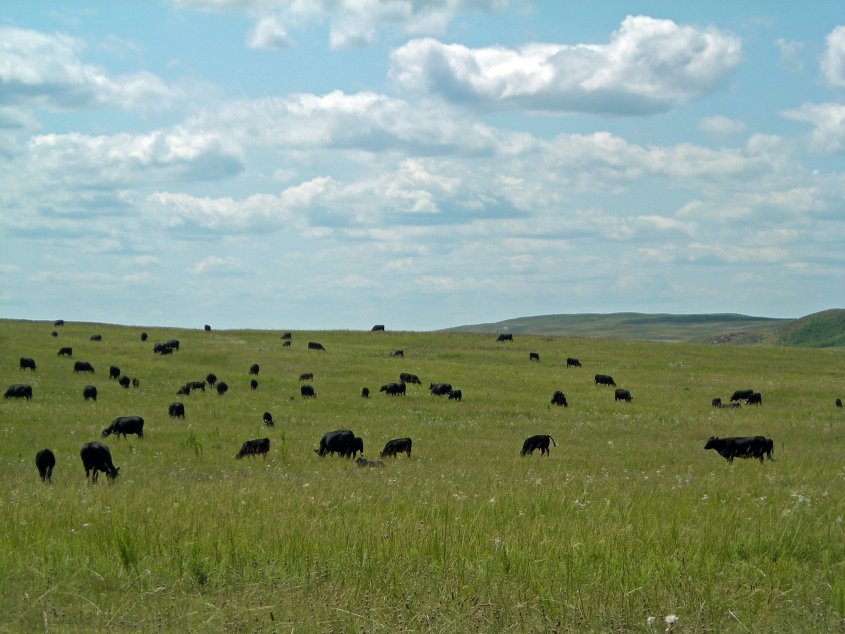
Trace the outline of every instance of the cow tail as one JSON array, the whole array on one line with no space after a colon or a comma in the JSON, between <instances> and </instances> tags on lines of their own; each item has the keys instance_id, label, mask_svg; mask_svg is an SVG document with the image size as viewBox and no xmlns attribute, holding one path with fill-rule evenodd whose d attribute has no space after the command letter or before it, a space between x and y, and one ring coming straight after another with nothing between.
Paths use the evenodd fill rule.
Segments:
<instances>
[{"instance_id":1,"label":"cow tail","mask_svg":"<svg viewBox=\"0 0 845 634\"><path fill-rule=\"evenodd\" d=\"M552 442L555 447L557 446L555 441L554 440L551 436L550 434L549 437L550 438Z\"/></svg>"}]
</instances>

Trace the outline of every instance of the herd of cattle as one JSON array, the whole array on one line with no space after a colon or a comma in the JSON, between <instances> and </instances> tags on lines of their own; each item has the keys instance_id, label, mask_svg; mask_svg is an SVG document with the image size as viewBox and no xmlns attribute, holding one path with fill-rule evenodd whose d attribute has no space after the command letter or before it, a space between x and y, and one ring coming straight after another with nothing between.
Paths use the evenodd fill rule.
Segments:
<instances>
[{"instance_id":1,"label":"herd of cattle","mask_svg":"<svg viewBox=\"0 0 845 634\"><path fill-rule=\"evenodd\" d=\"M773 459L774 440L761 436L723 438L711 437L705 444L705 450L713 449L729 462L736 458ZM383 460L368 460L361 455L364 451L363 440L347 428L325 433L314 451L318 456L334 455L355 459L360 467L384 467ZM105 473L110 480L117 477L120 468L114 466L108 447L98 441L84 444L79 453L87 476L96 482L99 471ZM138 416L118 416L102 432L102 437L135 435L143 439L144 418ZM721 398L714 398L711 403L714 408L736 408L743 402L749 405L762 405L762 395L754 390L736 390L728 403L722 403ZM205 391L207 385L222 395L228 391L228 385L209 372L204 381L188 382L179 388L176 395L187 395L194 391ZM382 385L379 391L389 396L405 396L408 385L423 385L418 375L402 372L398 381ZM523 457L539 449L541 455L550 455L550 445L556 446L554 439L545 433L526 438L520 452ZM248 456L266 456L270 448L270 439L265 437L245 441L235 456L239 459ZM380 454L380 458L393 457L403 453L411 458L412 438L389 439ZM43 449L36 454L35 462L42 480L50 481L56 458L51 449ZM594 374L594 384L615 387L615 401L632 402L633 398L629 390L617 387L613 377L603 374ZM462 391L447 383L429 383L431 395L444 396L451 400L462 400ZM4 398L33 399L32 385L14 383L7 388ZM115 379L122 388L139 387L139 381L122 374L119 367L112 365L109 369L109 379ZM153 353L168 356L181 349L179 339L153 344ZM168 405L168 416L185 418L185 408L181 401ZM93 366L87 361L74 361L73 373L95 373ZM36 372L35 359L21 356L19 363L20 371ZM558 390L552 396L550 403L557 406L569 407L565 394ZM97 388L89 384L83 390L83 399L97 401ZM313 385L300 385L300 393L303 398L317 398ZM566 362L567 368L579 368L583 365L578 359L570 357ZM262 421L269 427L275 426L271 413L265 411ZM73 357L72 347L61 347L58 356ZM325 351L323 344L308 341L308 349ZM259 364L252 364L247 372L251 376L259 376ZM496 341L513 342L513 334L500 334ZM313 381L313 372L299 374L299 381ZM285 346L290 346L291 332L281 335ZM539 353L531 352L528 361L540 361ZM389 353L394 357L405 357L401 349ZM361 391L361 397L369 398L369 389L365 386ZM385 328L378 324L371 331L380 333ZM251 389L258 388L257 379L251 379ZM100 335L93 335L90 340L101 341ZM147 340L147 333L141 333L142 342ZM836 407L842 407L841 399L836 399ZM55 325L64 325L60 319Z\"/></svg>"}]
</instances>

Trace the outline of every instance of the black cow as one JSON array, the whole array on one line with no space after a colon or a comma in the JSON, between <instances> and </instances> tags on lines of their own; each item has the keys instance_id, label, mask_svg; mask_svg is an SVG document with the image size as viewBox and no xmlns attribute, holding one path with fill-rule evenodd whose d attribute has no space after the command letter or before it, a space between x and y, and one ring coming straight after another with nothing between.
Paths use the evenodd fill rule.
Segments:
<instances>
[{"instance_id":1,"label":"black cow","mask_svg":"<svg viewBox=\"0 0 845 634\"><path fill-rule=\"evenodd\" d=\"M190 391L195 391L199 390L205 392L205 381L189 381L186 385Z\"/></svg>"},{"instance_id":2,"label":"black cow","mask_svg":"<svg viewBox=\"0 0 845 634\"><path fill-rule=\"evenodd\" d=\"M312 371L307 373L301 373L299 376L299 381L310 381L314 379Z\"/></svg>"},{"instance_id":3,"label":"black cow","mask_svg":"<svg viewBox=\"0 0 845 634\"><path fill-rule=\"evenodd\" d=\"M224 395L228 390L228 385L224 382L221 381L216 384L216 389L219 395Z\"/></svg>"},{"instance_id":4,"label":"black cow","mask_svg":"<svg viewBox=\"0 0 845 634\"><path fill-rule=\"evenodd\" d=\"M582 367L581 363L580 362L577 358L572 358L570 357L566 359L567 368L572 367Z\"/></svg>"},{"instance_id":5,"label":"black cow","mask_svg":"<svg viewBox=\"0 0 845 634\"><path fill-rule=\"evenodd\" d=\"M38 469L42 481L51 482L52 471L56 463L55 456L50 449L44 449L37 452L35 459L35 463Z\"/></svg>"},{"instance_id":6,"label":"black cow","mask_svg":"<svg viewBox=\"0 0 845 634\"><path fill-rule=\"evenodd\" d=\"M72 357L72 348L70 347L61 347L58 352L58 356L63 356Z\"/></svg>"},{"instance_id":7,"label":"black cow","mask_svg":"<svg viewBox=\"0 0 845 634\"><path fill-rule=\"evenodd\" d=\"M93 472L91 479L95 483L98 478L98 472L103 471L109 479L113 480L118 476L119 468L114 466L112 460L108 447L95 441L84 444L81 449L80 454L86 473L86 478L89 478L89 473Z\"/></svg>"},{"instance_id":8,"label":"black cow","mask_svg":"<svg viewBox=\"0 0 845 634\"><path fill-rule=\"evenodd\" d=\"M300 393L303 398L316 398L316 393L312 385L302 385L300 388Z\"/></svg>"},{"instance_id":9,"label":"black cow","mask_svg":"<svg viewBox=\"0 0 845 634\"><path fill-rule=\"evenodd\" d=\"M94 373L95 371L93 367L89 362L85 361L75 361L74 366L74 373Z\"/></svg>"},{"instance_id":10,"label":"black cow","mask_svg":"<svg viewBox=\"0 0 845 634\"><path fill-rule=\"evenodd\" d=\"M452 389L454 390L450 390L446 397L450 400L462 400L462 391L459 389Z\"/></svg>"},{"instance_id":11,"label":"black cow","mask_svg":"<svg viewBox=\"0 0 845 634\"><path fill-rule=\"evenodd\" d=\"M411 384L420 385L422 384L421 381L417 375L409 373L403 373L405 372L399 374L400 381Z\"/></svg>"},{"instance_id":12,"label":"black cow","mask_svg":"<svg viewBox=\"0 0 845 634\"><path fill-rule=\"evenodd\" d=\"M748 390L738 390L734 392L730 399L731 402L737 401L746 400L755 392L752 388Z\"/></svg>"},{"instance_id":13,"label":"black cow","mask_svg":"<svg viewBox=\"0 0 845 634\"><path fill-rule=\"evenodd\" d=\"M554 439L549 435L535 435L525 439L520 455L523 456L532 454L537 449L541 449L541 457L543 454L550 455L550 441L556 446Z\"/></svg>"},{"instance_id":14,"label":"black cow","mask_svg":"<svg viewBox=\"0 0 845 634\"><path fill-rule=\"evenodd\" d=\"M631 402L633 398L629 390L620 388L615 389L615 401L621 401Z\"/></svg>"},{"instance_id":15,"label":"black cow","mask_svg":"<svg viewBox=\"0 0 845 634\"><path fill-rule=\"evenodd\" d=\"M90 341L94 341L97 342L102 341L102 336L99 334L95 334L90 336Z\"/></svg>"},{"instance_id":16,"label":"black cow","mask_svg":"<svg viewBox=\"0 0 845 634\"><path fill-rule=\"evenodd\" d=\"M51 332L51 336L54 337L58 337L58 332L54 330L54 331Z\"/></svg>"},{"instance_id":17,"label":"black cow","mask_svg":"<svg viewBox=\"0 0 845 634\"><path fill-rule=\"evenodd\" d=\"M529 360L532 361L540 361L540 358L539 353L534 352L530 352L529 355Z\"/></svg>"},{"instance_id":18,"label":"black cow","mask_svg":"<svg viewBox=\"0 0 845 634\"><path fill-rule=\"evenodd\" d=\"M204 331L207 332L211 332L212 329L210 325L209 324L205 324L204 327Z\"/></svg>"},{"instance_id":19,"label":"black cow","mask_svg":"<svg viewBox=\"0 0 845 634\"><path fill-rule=\"evenodd\" d=\"M183 402L173 402L168 407L168 413L170 417L174 417L185 418L185 408Z\"/></svg>"},{"instance_id":20,"label":"black cow","mask_svg":"<svg viewBox=\"0 0 845 634\"><path fill-rule=\"evenodd\" d=\"M177 391L176 395L179 396L186 396L190 395L191 391L191 389L190 385L186 384L180 387Z\"/></svg>"},{"instance_id":21,"label":"black cow","mask_svg":"<svg viewBox=\"0 0 845 634\"><path fill-rule=\"evenodd\" d=\"M144 421L142 417L138 416L119 416L113 420L111 424L103 430L102 437L106 437L112 434L125 437L129 434L136 434L139 438L143 438L143 431Z\"/></svg>"},{"instance_id":22,"label":"black cow","mask_svg":"<svg viewBox=\"0 0 845 634\"><path fill-rule=\"evenodd\" d=\"M380 386L380 392L383 392L390 396L394 396L399 395L406 396L406 385L403 381L399 383L391 383L384 385Z\"/></svg>"},{"instance_id":23,"label":"black cow","mask_svg":"<svg viewBox=\"0 0 845 634\"><path fill-rule=\"evenodd\" d=\"M730 463L735 457L744 458L756 458L763 462L766 455L771 459L773 454L773 440L764 436L730 437L722 438L711 436L705 445L705 449L714 449Z\"/></svg>"},{"instance_id":24,"label":"black cow","mask_svg":"<svg viewBox=\"0 0 845 634\"><path fill-rule=\"evenodd\" d=\"M286 332L282 334L281 339L283 340L290 341L292 337L292 333L290 332Z\"/></svg>"},{"instance_id":25,"label":"black cow","mask_svg":"<svg viewBox=\"0 0 845 634\"><path fill-rule=\"evenodd\" d=\"M177 339L171 339L166 342L166 345L170 347L172 350L176 350L176 351L180 350L180 341Z\"/></svg>"},{"instance_id":26,"label":"black cow","mask_svg":"<svg viewBox=\"0 0 845 634\"><path fill-rule=\"evenodd\" d=\"M146 332L142 332L140 336L140 340L145 343L148 339L148 335Z\"/></svg>"},{"instance_id":27,"label":"black cow","mask_svg":"<svg viewBox=\"0 0 845 634\"><path fill-rule=\"evenodd\" d=\"M119 377L118 381L119 385L125 389L129 388L131 383L131 379L127 376L123 375Z\"/></svg>"},{"instance_id":28,"label":"black cow","mask_svg":"<svg viewBox=\"0 0 845 634\"><path fill-rule=\"evenodd\" d=\"M380 454L380 458L389 457L396 457L400 453L406 453L409 459L411 457L412 443L412 439L408 437L389 440Z\"/></svg>"},{"instance_id":29,"label":"black cow","mask_svg":"<svg viewBox=\"0 0 845 634\"><path fill-rule=\"evenodd\" d=\"M432 395L442 396L447 395L452 391L452 385L447 383L437 384L431 382L429 388Z\"/></svg>"},{"instance_id":30,"label":"black cow","mask_svg":"<svg viewBox=\"0 0 845 634\"><path fill-rule=\"evenodd\" d=\"M265 438L254 439L245 441L234 458L239 459L245 456L263 455L266 459L266 456L269 451L270 439L265 437Z\"/></svg>"},{"instance_id":31,"label":"black cow","mask_svg":"<svg viewBox=\"0 0 845 634\"><path fill-rule=\"evenodd\" d=\"M398 349L391 352L389 356L399 358L404 358L404 350L400 349Z\"/></svg>"},{"instance_id":32,"label":"black cow","mask_svg":"<svg viewBox=\"0 0 845 634\"><path fill-rule=\"evenodd\" d=\"M717 408L721 407L722 403L721 399L722 398L719 397L712 399L711 404L712 407Z\"/></svg>"},{"instance_id":33,"label":"black cow","mask_svg":"<svg viewBox=\"0 0 845 634\"><path fill-rule=\"evenodd\" d=\"M255 363L250 366L248 373L250 375L258 375L260 370L260 367L258 363Z\"/></svg>"},{"instance_id":34,"label":"black cow","mask_svg":"<svg viewBox=\"0 0 845 634\"><path fill-rule=\"evenodd\" d=\"M507 341L512 342L513 340L513 335L509 333L508 334L502 333L504 334L499 334L496 341L498 342L502 342Z\"/></svg>"},{"instance_id":35,"label":"black cow","mask_svg":"<svg viewBox=\"0 0 845 634\"><path fill-rule=\"evenodd\" d=\"M594 378L595 384L599 384L612 386L616 386L616 385L612 377L608 375L596 374Z\"/></svg>"},{"instance_id":36,"label":"black cow","mask_svg":"<svg viewBox=\"0 0 845 634\"><path fill-rule=\"evenodd\" d=\"M290 347L291 345L291 341L287 340L285 341L283 341L282 347Z\"/></svg>"},{"instance_id":37,"label":"black cow","mask_svg":"<svg viewBox=\"0 0 845 634\"><path fill-rule=\"evenodd\" d=\"M263 415L263 422L266 426L273 427L274 423L272 415L270 412L265 411Z\"/></svg>"},{"instance_id":38,"label":"black cow","mask_svg":"<svg viewBox=\"0 0 845 634\"><path fill-rule=\"evenodd\" d=\"M20 370L29 369L33 372L36 370L36 365L34 359L26 357L21 357L19 361L20 366Z\"/></svg>"},{"instance_id":39,"label":"black cow","mask_svg":"<svg viewBox=\"0 0 845 634\"><path fill-rule=\"evenodd\" d=\"M316 350L325 351L325 347L321 344L317 342L309 341L307 345L308 349L311 350Z\"/></svg>"},{"instance_id":40,"label":"black cow","mask_svg":"<svg viewBox=\"0 0 845 634\"><path fill-rule=\"evenodd\" d=\"M319 449L313 450L321 457L327 454L338 454L344 457L354 457L358 452L363 453L363 442L361 438L354 436L353 432L349 430L338 430L326 433L320 438Z\"/></svg>"},{"instance_id":41,"label":"black cow","mask_svg":"<svg viewBox=\"0 0 845 634\"><path fill-rule=\"evenodd\" d=\"M364 468L366 467L381 468L385 467L385 463L380 460L369 460L360 455L355 461L358 466Z\"/></svg>"},{"instance_id":42,"label":"black cow","mask_svg":"<svg viewBox=\"0 0 845 634\"><path fill-rule=\"evenodd\" d=\"M384 332L385 330L385 326L381 324L376 324L378 325L374 325L371 329L371 332Z\"/></svg>"},{"instance_id":43,"label":"black cow","mask_svg":"<svg viewBox=\"0 0 845 634\"><path fill-rule=\"evenodd\" d=\"M363 387L361 391L361 397L364 398L368 398L369 396L369 391L368 387Z\"/></svg>"},{"instance_id":44,"label":"black cow","mask_svg":"<svg viewBox=\"0 0 845 634\"><path fill-rule=\"evenodd\" d=\"M762 395L758 392L753 392L746 400L746 405L762 405Z\"/></svg>"},{"instance_id":45,"label":"black cow","mask_svg":"<svg viewBox=\"0 0 845 634\"><path fill-rule=\"evenodd\" d=\"M257 390L257 389L259 385L258 381L256 379L252 379L250 382L250 388L253 390Z\"/></svg>"},{"instance_id":46,"label":"black cow","mask_svg":"<svg viewBox=\"0 0 845 634\"><path fill-rule=\"evenodd\" d=\"M83 397L86 401L90 399L96 402L97 398L97 388L92 385L88 385L83 388Z\"/></svg>"},{"instance_id":47,"label":"black cow","mask_svg":"<svg viewBox=\"0 0 845 634\"><path fill-rule=\"evenodd\" d=\"M64 326L64 321L61 319L54 321L54 326L58 327L60 326Z\"/></svg>"},{"instance_id":48,"label":"black cow","mask_svg":"<svg viewBox=\"0 0 845 634\"><path fill-rule=\"evenodd\" d=\"M21 384L13 384L8 387L4 395L4 398L25 398L31 401L33 393L31 385Z\"/></svg>"},{"instance_id":49,"label":"black cow","mask_svg":"<svg viewBox=\"0 0 845 634\"><path fill-rule=\"evenodd\" d=\"M211 387L213 387L217 381L217 378L215 374L211 373L209 373L206 378L206 380L207 384Z\"/></svg>"},{"instance_id":50,"label":"black cow","mask_svg":"<svg viewBox=\"0 0 845 634\"><path fill-rule=\"evenodd\" d=\"M835 401L835 405L837 408L841 408L843 407L842 402L843 401L839 398L838 397Z\"/></svg>"},{"instance_id":51,"label":"black cow","mask_svg":"<svg viewBox=\"0 0 845 634\"><path fill-rule=\"evenodd\" d=\"M109 369L109 379L117 379L121 376L121 371L119 367L114 365L111 365Z\"/></svg>"},{"instance_id":52,"label":"black cow","mask_svg":"<svg viewBox=\"0 0 845 634\"><path fill-rule=\"evenodd\" d=\"M172 354L173 349L170 345L166 343L159 342L154 344L153 348L153 352L156 354L165 355Z\"/></svg>"},{"instance_id":53,"label":"black cow","mask_svg":"<svg viewBox=\"0 0 845 634\"><path fill-rule=\"evenodd\" d=\"M568 407L567 399L566 399L565 395L562 391L558 390L559 391L555 391L551 399L551 404L559 406Z\"/></svg>"}]
</instances>

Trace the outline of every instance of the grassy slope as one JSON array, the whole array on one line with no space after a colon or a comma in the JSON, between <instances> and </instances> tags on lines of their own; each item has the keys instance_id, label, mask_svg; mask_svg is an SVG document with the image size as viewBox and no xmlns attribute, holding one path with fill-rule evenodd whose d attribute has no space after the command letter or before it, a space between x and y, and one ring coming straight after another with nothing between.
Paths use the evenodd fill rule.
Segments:
<instances>
[{"instance_id":1,"label":"grassy slope","mask_svg":"<svg viewBox=\"0 0 845 634\"><path fill-rule=\"evenodd\" d=\"M152 330L148 344L138 341L139 328L69 323L52 339L48 323L0 321L0 386L29 381L36 391L33 401L0 401L0 611L5 631L175 630L426 631L647 630L646 617L677 614L684 629L775 631L833 631L845 628L845 538L842 521L843 412L832 407L835 396L844 396L845 359L840 351L763 347L730 347L521 336L512 344L496 344L489 335L446 333L295 332L292 348L283 350L278 332ZM363 470L342 459L319 459L312 451L323 432L344 426L362 436L370 459L388 438L410 435L414 440L414 458L390 460L384 469ZM146 438L105 439L122 474L115 484L86 484L77 451L119 414L144 415ZM775 462L739 461L732 466L702 446L709 435L764 434L775 439ZM449 381L464 390L464 402L447 402L414 387L405 399L377 394L378 385L396 379L400 370L418 373L425 382ZM179 385L211 371L230 384L230 393L183 396L188 415L184 423L165 415ZM710 399L747 386L763 391L764 406L730 411L709 408ZM524 437L550 432L558 443L549 458L517 456ZM33 454L48 445L59 457L53 486L38 482ZM270 436L270 457L237 461L233 457L243 439ZM635 395L633 404L615 403L610 389L592 385L594 372L608 373ZM72 361L55 356L62 344L98 369L94 378L73 375ZM106 378L112 362L142 382L139 389L123 390ZM151 342L179 337L184 349L172 357L154 357ZM299 399L297 376L313 370L318 399ZM552 409L547 402L555 389L565 390L571 407ZM98 403L83 403L80 390L91 381L101 390ZM33 376L18 370L18 356L34 356L39 368ZM247 369L260 362L259 390L249 391ZM278 427L269 431L260 422L263 410L272 411ZM580 357L585 368L565 370L566 356ZM308 339L324 343L325 354L305 350ZM368 401L358 395L365 384L375 393ZM540 351L541 363L528 362L528 351ZM87 341L95 331L104 335L101 343ZM404 360L387 356L403 347Z\"/></svg>"},{"instance_id":2,"label":"grassy slope","mask_svg":"<svg viewBox=\"0 0 845 634\"><path fill-rule=\"evenodd\" d=\"M810 315L785 325L780 328L779 342L786 345L813 347L840 347L845 346L845 309L832 309Z\"/></svg>"}]
</instances>

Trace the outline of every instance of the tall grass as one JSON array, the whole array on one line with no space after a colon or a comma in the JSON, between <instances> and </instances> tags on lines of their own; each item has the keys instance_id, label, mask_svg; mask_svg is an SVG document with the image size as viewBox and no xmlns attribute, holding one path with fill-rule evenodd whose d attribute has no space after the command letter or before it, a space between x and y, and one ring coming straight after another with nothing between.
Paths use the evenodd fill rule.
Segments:
<instances>
[{"instance_id":1,"label":"tall grass","mask_svg":"<svg viewBox=\"0 0 845 634\"><path fill-rule=\"evenodd\" d=\"M140 328L68 323L53 339L49 323L1 321L0 386L26 381L34 386L33 401L0 401L0 612L4 631L549 631L663 631L665 615L677 615L676 630L749 631L841 631L845 626L843 412L832 405L841 392L845 361L841 351L654 344L521 336L512 344L497 344L490 335L338 332L294 332L291 349L282 348L279 333L250 331L211 332L150 329L150 341L140 342ZM117 482L86 483L78 451L117 415L143 415L146 438L104 439L121 471ZM322 432L349 427L364 439L366 455L373 460L388 438L413 437L414 456L385 459L385 468L363 469L344 459L320 458L313 453ZM775 461L726 461L702 448L709 435L763 434L775 439ZM426 388L410 387L407 397L387 397L376 390L403 371L417 373L425 383L449 381L464 392L462 403L431 397ZM229 394L199 393L184 397L187 419L169 419L167 408L179 386L213 371L230 385ZM747 386L763 392L763 406L715 411L709 400ZM522 440L533 433L551 433L557 443L548 458L518 456ZM42 485L33 463L35 452L50 446L58 458L53 485ZM243 440L267 435L272 440L269 457L233 459ZM609 373L635 396L633 403L614 403L612 389L593 385L595 372ZM96 367L94 378L72 374L73 361L55 356L63 344ZM111 363L140 380L140 388L125 390L106 378ZM179 338L183 349L170 357L153 356L152 342ZM298 375L313 371L317 399L300 399ZM19 356L35 357L39 369L32 375L18 370ZM87 382L99 386L98 402L83 402L81 392ZM250 391L247 370L260 363L259 390ZM548 404L555 389L566 392L568 409ZM579 356L585 368L565 369L566 356ZM324 343L325 353L305 350L309 339ZM263 411L272 412L276 427L263 426ZM542 363L529 363L528 351L541 351ZM360 398L362 386L371 388L371 399ZM401 347L404 360L388 356Z\"/></svg>"}]
</instances>

